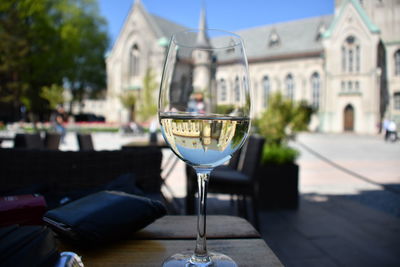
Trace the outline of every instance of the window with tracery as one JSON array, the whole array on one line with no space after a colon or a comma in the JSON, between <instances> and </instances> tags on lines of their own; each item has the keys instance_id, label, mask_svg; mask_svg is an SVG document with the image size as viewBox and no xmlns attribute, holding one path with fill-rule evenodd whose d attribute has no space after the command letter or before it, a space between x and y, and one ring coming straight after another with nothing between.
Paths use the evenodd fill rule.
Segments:
<instances>
[{"instance_id":1,"label":"window with tracery","mask_svg":"<svg viewBox=\"0 0 400 267\"><path fill-rule=\"evenodd\" d=\"M286 97L290 100L294 100L294 80L292 74L288 74L285 79Z\"/></svg>"},{"instance_id":2,"label":"window with tracery","mask_svg":"<svg viewBox=\"0 0 400 267\"><path fill-rule=\"evenodd\" d=\"M129 75L132 76L138 76L140 71L140 67L139 52L139 48L137 44L135 44L131 47L129 57Z\"/></svg>"},{"instance_id":3,"label":"window with tracery","mask_svg":"<svg viewBox=\"0 0 400 267\"><path fill-rule=\"evenodd\" d=\"M268 106L268 102L270 91L270 81L268 76L264 76L262 81L263 91L263 107L267 107Z\"/></svg>"},{"instance_id":4,"label":"window with tracery","mask_svg":"<svg viewBox=\"0 0 400 267\"><path fill-rule=\"evenodd\" d=\"M359 44L357 40L354 36L348 36L345 41L341 48L342 58L342 71L345 72L351 73L356 72L360 72L361 53L361 49Z\"/></svg>"},{"instance_id":5,"label":"window with tracery","mask_svg":"<svg viewBox=\"0 0 400 267\"><path fill-rule=\"evenodd\" d=\"M317 109L319 107L320 95L320 88L321 86L320 75L316 72L312 74L311 79L312 100L312 106Z\"/></svg>"},{"instance_id":6,"label":"window with tracery","mask_svg":"<svg viewBox=\"0 0 400 267\"><path fill-rule=\"evenodd\" d=\"M395 53L394 57L395 61L395 75L398 76L400 75L400 50L397 50Z\"/></svg>"},{"instance_id":7,"label":"window with tracery","mask_svg":"<svg viewBox=\"0 0 400 267\"><path fill-rule=\"evenodd\" d=\"M218 93L219 99L222 103L223 102L227 100L227 92L226 83L225 79L221 78L223 79L220 79L219 86L219 95Z\"/></svg>"}]
</instances>

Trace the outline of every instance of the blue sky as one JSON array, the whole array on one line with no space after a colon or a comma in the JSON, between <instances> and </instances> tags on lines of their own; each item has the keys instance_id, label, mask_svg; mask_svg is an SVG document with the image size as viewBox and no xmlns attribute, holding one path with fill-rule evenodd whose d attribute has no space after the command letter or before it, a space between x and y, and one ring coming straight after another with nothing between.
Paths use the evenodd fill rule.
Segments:
<instances>
[{"instance_id":1,"label":"blue sky","mask_svg":"<svg viewBox=\"0 0 400 267\"><path fill-rule=\"evenodd\" d=\"M228 0L207 0L205 4L207 12L207 19L208 27L232 31L269 24L334 13L334 0ZM183 25L192 28L196 28L198 24L200 9L202 5L202 0L141 0L147 11ZM98 0L101 14L107 19L109 27L109 32L111 39L111 44L116 39L132 4L135 0Z\"/></svg>"}]
</instances>

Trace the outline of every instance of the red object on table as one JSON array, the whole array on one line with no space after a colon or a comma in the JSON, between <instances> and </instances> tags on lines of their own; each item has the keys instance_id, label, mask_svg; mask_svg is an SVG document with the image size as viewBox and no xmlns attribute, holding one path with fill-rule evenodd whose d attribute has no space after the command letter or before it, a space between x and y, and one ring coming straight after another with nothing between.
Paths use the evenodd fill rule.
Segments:
<instances>
[{"instance_id":1,"label":"red object on table","mask_svg":"<svg viewBox=\"0 0 400 267\"><path fill-rule=\"evenodd\" d=\"M19 195L15 196L4 196L0 197L0 227L14 224L27 225L38 225L43 224L42 218L44 213L46 210L46 202L43 196L35 195Z\"/></svg>"}]
</instances>

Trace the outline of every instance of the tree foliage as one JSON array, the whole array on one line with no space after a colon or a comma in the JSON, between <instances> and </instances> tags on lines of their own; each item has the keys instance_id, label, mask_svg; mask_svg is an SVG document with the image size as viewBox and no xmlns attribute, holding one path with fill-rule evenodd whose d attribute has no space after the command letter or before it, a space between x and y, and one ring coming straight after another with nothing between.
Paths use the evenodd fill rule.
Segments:
<instances>
[{"instance_id":1,"label":"tree foliage","mask_svg":"<svg viewBox=\"0 0 400 267\"><path fill-rule=\"evenodd\" d=\"M16 111L21 104L25 105L29 111L39 113L48 108L50 104L42 95L42 88L54 85L62 86L66 84L72 88L75 96L80 95L87 89L95 90L105 88L105 70L104 55L108 45L108 38L105 30L106 22L99 16L96 1L90 0L1 0L0 6L0 102L12 103Z\"/></svg>"},{"instance_id":2,"label":"tree foliage","mask_svg":"<svg viewBox=\"0 0 400 267\"><path fill-rule=\"evenodd\" d=\"M54 84L50 85L52 86L46 86L42 87L40 94L40 95L43 99L47 100L51 109L56 109L57 105L65 103L64 102L64 97L63 92L64 94L64 88L61 86Z\"/></svg>"},{"instance_id":3,"label":"tree foliage","mask_svg":"<svg viewBox=\"0 0 400 267\"><path fill-rule=\"evenodd\" d=\"M138 113L140 120L145 121L146 121L153 117L157 114L157 95L155 95L156 91L158 88L158 84L155 78L155 75L153 71L149 68L147 70L143 80L143 85Z\"/></svg>"},{"instance_id":4,"label":"tree foliage","mask_svg":"<svg viewBox=\"0 0 400 267\"><path fill-rule=\"evenodd\" d=\"M278 92L271 95L268 102L268 107L266 110L257 121L256 125L260 134L266 138L266 143L270 145L276 145L280 146L286 144L289 138L293 136L300 131L307 130L308 125L312 114L312 109L308 106L306 102L295 102L285 98L280 92Z\"/></svg>"},{"instance_id":5,"label":"tree foliage","mask_svg":"<svg viewBox=\"0 0 400 267\"><path fill-rule=\"evenodd\" d=\"M124 108L128 109L129 113L129 121L135 121L135 111L136 103L137 99L136 92L132 91L124 91L119 97L122 105L123 105Z\"/></svg>"}]
</instances>

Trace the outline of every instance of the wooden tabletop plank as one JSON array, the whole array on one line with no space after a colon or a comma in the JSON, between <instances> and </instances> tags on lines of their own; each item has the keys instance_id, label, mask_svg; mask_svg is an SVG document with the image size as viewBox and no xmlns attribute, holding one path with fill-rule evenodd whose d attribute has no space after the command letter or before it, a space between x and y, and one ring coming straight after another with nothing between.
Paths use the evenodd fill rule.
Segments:
<instances>
[{"instance_id":1,"label":"wooden tabletop plank","mask_svg":"<svg viewBox=\"0 0 400 267\"><path fill-rule=\"evenodd\" d=\"M133 236L133 239L192 239L196 238L197 216L164 216L140 231ZM233 216L212 215L207 217L207 239L228 239L251 238L260 238L260 235L254 227L249 222L242 218Z\"/></svg>"},{"instance_id":2,"label":"wooden tabletop plank","mask_svg":"<svg viewBox=\"0 0 400 267\"><path fill-rule=\"evenodd\" d=\"M119 242L110 246L102 248L87 250L75 251L78 255L82 256L82 261L86 267L97 266L107 267L110 266L126 266L149 267L160 266L165 259L174 254L180 252L192 252L196 243L191 240L129 240L127 241ZM262 239L233 239L225 240L216 239L208 241L208 250L223 253L233 258L238 265L242 267L279 266L283 266L279 260Z\"/></svg>"}]
</instances>

